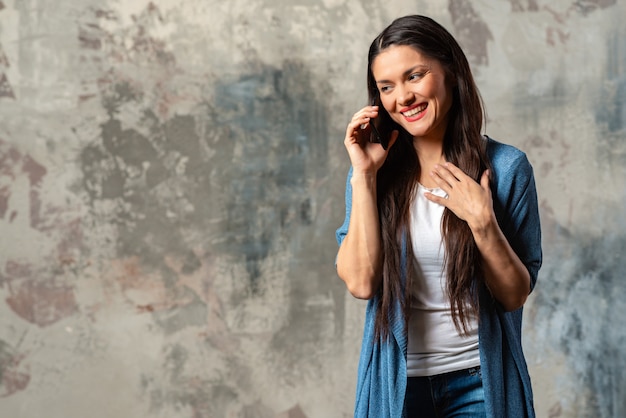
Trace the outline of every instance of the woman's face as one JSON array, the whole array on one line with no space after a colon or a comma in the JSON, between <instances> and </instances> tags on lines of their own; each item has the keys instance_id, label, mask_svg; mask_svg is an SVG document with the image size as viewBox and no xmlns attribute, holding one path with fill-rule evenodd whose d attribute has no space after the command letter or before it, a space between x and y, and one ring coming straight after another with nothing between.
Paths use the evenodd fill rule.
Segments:
<instances>
[{"instance_id":1,"label":"woman's face","mask_svg":"<svg viewBox=\"0 0 626 418\"><path fill-rule=\"evenodd\" d=\"M410 46L394 45L383 50L374 60L371 67L380 95L381 103L393 120L403 127L416 139L443 140L447 124L447 116L452 104L452 90L451 83L446 80L446 73L439 61L426 56Z\"/></svg>"}]
</instances>

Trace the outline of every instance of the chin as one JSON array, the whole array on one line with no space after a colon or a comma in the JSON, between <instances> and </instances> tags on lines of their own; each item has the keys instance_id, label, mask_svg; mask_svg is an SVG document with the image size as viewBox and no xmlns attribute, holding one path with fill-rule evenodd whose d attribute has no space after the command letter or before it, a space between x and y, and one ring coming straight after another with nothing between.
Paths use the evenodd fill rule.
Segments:
<instances>
[{"instance_id":1,"label":"chin","mask_svg":"<svg viewBox=\"0 0 626 418\"><path fill-rule=\"evenodd\" d=\"M417 138L422 137L428 134L428 132L421 129L406 129L405 127L405 129L412 137Z\"/></svg>"}]
</instances>

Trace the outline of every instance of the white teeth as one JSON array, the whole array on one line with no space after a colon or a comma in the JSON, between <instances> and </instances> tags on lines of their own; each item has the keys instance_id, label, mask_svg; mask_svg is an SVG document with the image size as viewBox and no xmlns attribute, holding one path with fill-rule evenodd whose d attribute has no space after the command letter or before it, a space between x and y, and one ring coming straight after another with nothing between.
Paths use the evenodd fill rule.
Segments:
<instances>
[{"instance_id":1,"label":"white teeth","mask_svg":"<svg viewBox=\"0 0 626 418\"><path fill-rule=\"evenodd\" d=\"M419 113L424 110L425 110L426 106L427 105L423 105L406 112L405 112L402 114L406 117L411 117Z\"/></svg>"}]
</instances>

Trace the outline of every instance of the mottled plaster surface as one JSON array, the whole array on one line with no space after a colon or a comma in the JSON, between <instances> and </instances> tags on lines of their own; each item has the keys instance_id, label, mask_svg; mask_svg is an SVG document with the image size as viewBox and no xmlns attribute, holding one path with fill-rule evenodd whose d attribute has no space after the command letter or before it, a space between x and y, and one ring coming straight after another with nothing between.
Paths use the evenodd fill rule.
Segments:
<instances>
[{"instance_id":1,"label":"mottled plaster surface","mask_svg":"<svg viewBox=\"0 0 626 418\"><path fill-rule=\"evenodd\" d=\"M458 36L470 59L488 111L487 134L525 150L535 168L543 221L545 264L525 312L525 348L535 388L536 405L539 417L626 417L624 327L620 325L626 310L625 262L626 56L625 2L616 0L404 1L279 0L229 1L95 1L1 0L0 5L0 395L0 415L10 417L71 417L318 418L351 416L364 304L349 297L334 270L334 230L343 220L343 191L348 162L342 143L346 120L365 102L365 55L370 41L393 17L416 12L433 16Z\"/></svg>"}]
</instances>

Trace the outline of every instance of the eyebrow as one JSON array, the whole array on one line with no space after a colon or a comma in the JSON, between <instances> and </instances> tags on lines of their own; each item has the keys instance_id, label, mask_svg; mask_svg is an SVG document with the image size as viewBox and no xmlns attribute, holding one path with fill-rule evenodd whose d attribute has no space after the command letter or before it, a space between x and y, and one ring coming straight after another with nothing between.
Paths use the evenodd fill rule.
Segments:
<instances>
[{"instance_id":1,"label":"eyebrow","mask_svg":"<svg viewBox=\"0 0 626 418\"><path fill-rule=\"evenodd\" d=\"M412 73L419 68L427 69L427 71L431 67L425 64L419 64L410 68L403 73L403 77L407 77ZM389 80L376 80L376 84L382 84L391 83L391 81Z\"/></svg>"}]
</instances>

